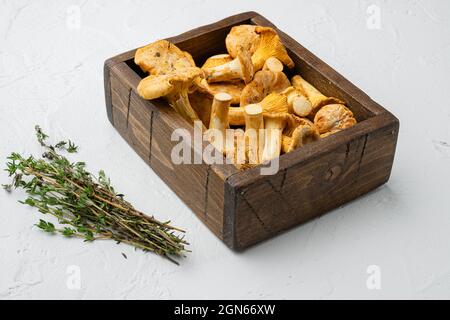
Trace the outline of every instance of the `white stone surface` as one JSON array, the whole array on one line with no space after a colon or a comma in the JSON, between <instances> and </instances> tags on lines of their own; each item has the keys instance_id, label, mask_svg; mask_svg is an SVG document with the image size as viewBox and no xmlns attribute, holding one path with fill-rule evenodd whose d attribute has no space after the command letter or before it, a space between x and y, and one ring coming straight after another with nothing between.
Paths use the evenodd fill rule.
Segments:
<instances>
[{"instance_id":1,"label":"white stone surface","mask_svg":"<svg viewBox=\"0 0 450 320\"><path fill-rule=\"evenodd\" d=\"M0 191L0 299L37 298L85 299L94 298L165 299L242 298L247 299L314 298L450 298L450 216L449 212L450 172L450 1L440 1L225 1L11 1L2 0L0 5L0 156L2 163L9 152L39 152L32 132L34 124L40 124L53 137L69 137L81 145L79 158L87 161L91 170L105 169L116 186L139 208L163 218L171 218L176 225L187 229L193 252L178 267L153 255L111 242L84 243L78 240L49 236L32 227L41 214L16 202L25 195L20 191L9 195ZM102 66L106 58L157 39L174 35L248 9L259 11L395 114L400 120L401 126L394 168L389 183L373 192L328 214L242 253L231 252L216 238L130 148L109 123L105 114ZM381 272L381 290L369 290L366 285L369 265L378 265ZM78 266L81 273L81 289L67 286L71 271L70 266ZM380 8L380 25L373 15ZM8 179L3 171L0 175L3 184ZM80 14L79 26L76 16L78 9Z\"/></svg>"}]
</instances>

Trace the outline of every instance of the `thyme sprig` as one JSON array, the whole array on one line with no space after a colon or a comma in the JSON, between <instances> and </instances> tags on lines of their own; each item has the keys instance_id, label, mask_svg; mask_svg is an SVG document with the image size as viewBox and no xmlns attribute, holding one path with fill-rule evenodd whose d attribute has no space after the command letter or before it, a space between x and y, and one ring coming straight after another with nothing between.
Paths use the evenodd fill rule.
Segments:
<instances>
[{"instance_id":1,"label":"thyme sprig","mask_svg":"<svg viewBox=\"0 0 450 320\"><path fill-rule=\"evenodd\" d=\"M170 221L162 222L135 209L131 204L124 200L124 195L117 193L112 186L110 180L102 170L95 176L87 171L85 162L71 162L59 152L77 153L77 146L70 140L59 142L53 145L46 144L49 137L37 125L35 129L38 142L44 147L45 151L39 159L32 156L26 158L18 153L12 152L8 158L6 170L12 178L12 183L3 186L5 190L10 192L15 188L21 188L25 190L28 196L25 200L18 202L37 208L42 214L49 214L57 218L59 225L40 219L36 226L46 232L54 234L60 234L67 237L80 237L87 241L91 241L99 239L111 239L119 243L123 242L146 251L150 251L167 258L173 262L178 264L174 257L184 256L187 243L181 235L184 231L169 225Z\"/></svg>"}]
</instances>

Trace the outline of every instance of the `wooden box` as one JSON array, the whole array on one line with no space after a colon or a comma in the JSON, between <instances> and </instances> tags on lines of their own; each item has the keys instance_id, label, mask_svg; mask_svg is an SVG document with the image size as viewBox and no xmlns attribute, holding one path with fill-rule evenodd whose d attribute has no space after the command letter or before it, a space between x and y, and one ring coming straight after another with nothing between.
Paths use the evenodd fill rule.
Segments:
<instances>
[{"instance_id":1,"label":"wooden box","mask_svg":"<svg viewBox=\"0 0 450 320\"><path fill-rule=\"evenodd\" d=\"M279 162L279 172L274 175L261 175L258 167L239 172L233 165L182 164L177 166L171 162L171 150L176 143L170 140L173 129L183 128L193 133L193 126L181 117L162 99L147 101L140 98L136 91L137 85L144 75L133 61L135 50L121 54L106 61L104 68L105 90L107 113L109 120L122 136L148 165L152 168L210 229L218 237L233 249L240 250L322 214L364 194L388 181L393 163L399 126L398 119L338 73L256 12L246 12L190 31L175 37L167 39L191 54L199 66L209 56L226 52L225 38L231 27L240 24L253 24L272 27L277 30L295 64L295 68L289 76L298 73L326 95L344 100L359 122L355 126L281 156ZM192 149L193 154L200 151Z\"/></svg>"}]
</instances>

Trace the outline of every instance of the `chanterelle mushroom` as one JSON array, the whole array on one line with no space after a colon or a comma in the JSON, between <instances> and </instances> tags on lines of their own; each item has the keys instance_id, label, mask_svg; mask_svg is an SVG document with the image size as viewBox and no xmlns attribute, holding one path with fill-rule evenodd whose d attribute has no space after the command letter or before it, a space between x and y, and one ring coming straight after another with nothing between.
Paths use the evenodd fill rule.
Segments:
<instances>
[{"instance_id":1,"label":"chanterelle mushroom","mask_svg":"<svg viewBox=\"0 0 450 320\"><path fill-rule=\"evenodd\" d=\"M290 152L304 145L317 140L321 138L316 128L309 125L300 125L296 128L295 128L291 136L287 136L283 135L282 142L282 149L284 153Z\"/></svg>"},{"instance_id":2,"label":"chanterelle mushroom","mask_svg":"<svg viewBox=\"0 0 450 320\"><path fill-rule=\"evenodd\" d=\"M151 74L156 75L171 73L177 70L181 70L186 68L195 67L195 63L191 55L187 52L181 50L176 46L166 40L158 40L148 45L138 49L135 54L134 62L139 65L142 70Z\"/></svg>"},{"instance_id":3,"label":"chanterelle mushroom","mask_svg":"<svg viewBox=\"0 0 450 320\"><path fill-rule=\"evenodd\" d=\"M352 113L348 108L341 104L330 104L321 108L316 114L314 118L314 123L318 129L321 134L327 132L331 131L340 130L352 127L357 122Z\"/></svg>"},{"instance_id":4,"label":"chanterelle mushroom","mask_svg":"<svg viewBox=\"0 0 450 320\"><path fill-rule=\"evenodd\" d=\"M255 28L255 32L260 35L260 39L259 44L256 50L252 56L252 60L254 67L254 71L260 70L264 65L265 61L271 57L275 57L288 67L293 69L294 63L288 54L278 35L275 30L269 27L261 27L259 26Z\"/></svg>"},{"instance_id":5,"label":"chanterelle mushroom","mask_svg":"<svg viewBox=\"0 0 450 320\"><path fill-rule=\"evenodd\" d=\"M250 53L246 50L241 47L238 47L237 57L231 61L227 63L221 64L213 67L203 68L206 78L208 82L215 82L228 81L240 79L244 80L245 84L251 81L254 73L253 68L252 59Z\"/></svg>"},{"instance_id":6,"label":"chanterelle mushroom","mask_svg":"<svg viewBox=\"0 0 450 320\"><path fill-rule=\"evenodd\" d=\"M264 64L262 70L269 70L273 72L282 72L284 68L283 65L283 63L281 61L274 57L271 57L267 59Z\"/></svg>"},{"instance_id":7,"label":"chanterelle mushroom","mask_svg":"<svg viewBox=\"0 0 450 320\"><path fill-rule=\"evenodd\" d=\"M316 127L313 122L306 118L298 117L297 115L293 114L287 114L286 119L286 125L283 134L290 137L293 133L296 128L302 125L310 126L311 127L316 131L318 132L318 129Z\"/></svg>"},{"instance_id":8,"label":"chanterelle mushroom","mask_svg":"<svg viewBox=\"0 0 450 320\"><path fill-rule=\"evenodd\" d=\"M253 79L250 83L246 85L242 92L240 99L240 104L243 108L245 105L257 103L261 101L269 94L273 92L277 93L284 90L290 86L290 82L286 75L282 72L274 72L270 70L261 70L256 73Z\"/></svg>"},{"instance_id":9,"label":"chanterelle mushroom","mask_svg":"<svg viewBox=\"0 0 450 320\"><path fill-rule=\"evenodd\" d=\"M311 103L312 107L312 110L309 115L310 118L313 119L316 112L323 106L330 104L341 104L345 103L336 98L332 97L328 97L323 94L312 85L301 77L300 75L295 75L297 76L292 77L291 81L293 86L298 89L301 90Z\"/></svg>"},{"instance_id":10,"label":"chanterelle mushroom","mask_svg":"<svg viewBox=\"0 0 450 320\"><path fill-rule=\"evenodd\" d=\"M226 136L226 131L229 127L228 116L228 112L230 104L232 98L229 94L221 92L222 93L217 93L214 97L211 109L211 113L209 125L209 131L205 133L209 140L220 152L225 153L229 150L234 150L234 141L227 141Z\"/></svg>"},{"instance_id":11,"label":"chanterelle mushroom","mask_svg":"<svg viewBox=\"0 0 450 320\"><path fill-rule=\"evenodd\" d=\"M250 164L256 164L261 163L262 155L264 148L264 130L263 132L264 126L263 111L261 106L257 104L250 104L244 107L245 127L245 141L247 149L246 151L248 160Z\"/></svg>"},{"instance_id":12,"label":"chanterelle mushroom","mask_svg":"<svg viewBox=\"0 0 450 320\"><path fill-rule=\"evenodd\" d=\"M297 89L294 87L289 87L282 92L287 96L288 103L290 108L290 112L302 117L306 117L311 113L312 109L312 105L308 98L303 94L301 90Z\"/></svg>"},{"instance_id":13,"label":"chanterelle mushroom","mask_svg":"<svg viewBox=\"0 0 450 320\"><path fill-rule=\"evenodd\" d=\"M209 83L205 78L198 77L194 82L194 86L190 89L194 91L198 90L203 93L208 93L212 97L216 94L222 92L227 93L232 96L231 104L239 104L242 91L245 86L244 82L240 80L236 80L225 82L217 82ZM227 63L232 61L234 59L228 54L220 54L209 57L202 66L202 70L219 66Z\"/></svg>"},{"instance_id":14,"label":"chanterelle mushroom","mask_svg":"<svg viewBox=\"0 0 450 320\"><path fill-rule=\"evenodd\" d=\"M265 138L264 149L262 155L262 159L261 159L263 163L271 160L275 158L280 156L281 151L282 137L282 132L284 127L286 123L286 114L282 113L264 113Z\"/></svg>"},{"instance_id":15,"label":"chanterelle mushroom","mask_svg":"<svg viewBox=\"0 0 450 320\"><path fill-rule=\"evenodd\" d=\"M244 130L243 130L239 128L233 130L233 149L229 148L226 153L227 159L232 161L238 169L241 169L243 165L244 167L246 164L246 160L245 139L245 135ZM231 142L230 144L230 148L232 146Z\"/></svg>"},{"instance_id":16,"label":"chanterelle mushroom","mask_svg":"<svg viewBox=\"0 0 450 320\"><path fill-rule=\"evenodd\" d=\"M259 45L260 35L255 31L257 26L253 25L241 25L232 27L230 31L225 40L227 50L233 58L237 57L238 51L238 46L242 46L243 49L247 51L251 54L253 54Z\"/></svg>"},{"instance_id":17,"label":"chanterelle mushroom","mask_svg":"<svg viewBox=\"0 0 450 320\"><path fill-rule=\"evenodd\" d=\"M227 54L220 54L209 57L200 68L205 69L218 66L229 62L233 60L233 56L232 58L231 55Z\"/></svg>"},{"instance_id":18,"label":"chanterelle mushroom","mask_svg":"<svg viewBox=\"0 0 450 320\"><path fill-rule=\"evenodd\" d=\"M207 93L213 96L218 93L224 92L232 96L231 104L239 104L242 91L246 85L241 81L226 82L208 83L205 79L197 78L195 83L198 90L201 92Z\"/></svg>"},{"instance_id":19,"label":"chanterelle mushroom","mask_svg":"<svg viewBox=\"0 0 450 320\"><path fill-rule=\"evenodd\" d=\"M142 79L137 88L139 95L143 98L149 100L161 97L165 97L171 106L182 116L186 119L192 121L192 122L200 119L190 104L188 96L188 90L193 80L201 74L201 69L194 67L193 67L183 69L183 70L161 75L150 75L143 79Z\"/></svg>"},{"instance_id":20,"label":"chanterelle mushroom","mask_svg":"<svg viewBox=\"0 0 450 320\"><path fill-rule=\"evenodd\" d=\"M229 127L228 116L228 112L231 100L231 95L222 92L215 95L213 101L211 109L211 117L209 125L209 129L216 129L224 132Z\"/></svg>"},{"instance_id":21,"label":"chanterelle mushroom","mask_svg":"<svg viewBox=\"0 0 450 320\"><path fill-rule=\"evenodd\" d=\"M266 96L262 101L258 103L261 107L264 114L269 113L288 113L289 109L286 96L282 94L274 92ZM240 107L230 107L229 114L229 123L232 125L245 125L244 112L244 107Z\"/></svg>"}]
</instances>

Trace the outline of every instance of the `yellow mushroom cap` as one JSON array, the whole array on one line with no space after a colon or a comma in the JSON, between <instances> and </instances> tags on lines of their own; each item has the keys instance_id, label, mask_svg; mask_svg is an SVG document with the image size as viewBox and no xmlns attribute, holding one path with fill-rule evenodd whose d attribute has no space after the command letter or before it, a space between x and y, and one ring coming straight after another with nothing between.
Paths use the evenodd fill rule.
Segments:
<instances>
[{"instance_id":1,"label":"yellow mushroom cap","mask_svg":"<svg viewBox=\"0 0 450 320\"><path fill-rule=\"evenodd\" d=\"M267 120L277 120L281 121L283 128L284 128L287 123L288 116L289 115L285 113L271 112L264 112L263 115L264 119Z\"/></svg>"},{"instance_id":2,"label":"yellow mushroom cap","mask_svg":"<svg viewBox=\"0 0 450 320\"><path fill-rule=\"evenodd\" d=\"M186 68L195 67L195 62L190 54L181 50L176 46L166 40L158 40L148 45L138 49L135 54L134 62L140 66L143 71L156 75L169 73Z\"/></svg>"},{"instance_id":3,"label":"yellow mushroom cap","mask_svg":"<svg viewBox=\"0 0 450 320\"><path fill-rule=\"evenodd\" d=\"M356 119L354 117L352 112L345 106L341 104L330 104L321 108L316 114L314 118L314 122L318 129L321 134L326 132L345 129L351 127L357 123Z\"/></svg>"},{"instance_id":4,"label":"yellow mushroom cap","mask_svg":"<svg viewBox=\"0 0 450 320\"><path fill-rule=\"evenodd\" d=\"M210 94L213 97L216 93L223 92L227 93L232 96L231 104L239 104L241 95L245 85L242 81L222 82L208 83L206 79L197 78L195 82L197 89L201 92Z\"/></svg>"},{"instance_id":5,"label":"yellow mushroom cap","mask_svg":"<svg viewBox=\"0 0 450 320\"><path fill-rule=\"evenodd\" d=\"M193 79L197 77L201 74L201 70L195 67L191 67L177 72L173 72L168 74L156 75L150 75L145 78L141 80L137 88L139 95L143 98L149 100L154 99L168 95L179 89L179 85L182 84L188 85Z\"/></svg>"},{"instance_id":6,"label":"yellow mushroom cap","mask_svg":"<svg viewBox=\"0 0 450 320\"><path fill-rule=\"evenodd\" d=\"M282 147L283 151L287 153L292 151L304 145L317 140L321 138L317 130L313 127L309 125L304 124L298 126L293 132L291 136L283 136Z\"/></svg>"},{"instance_id":7,"label":"yellow mushroom cap","mask_svg":"<svg viewBox=\"0 0 450 320\"><path fill-rule=\"evenodd\" d=\"M252 55L258 47L260 37L258 33L254 32L257 26L253 25L240 25L232 27L230 31L225 40L227 50L233 58L237 57L238 51L238 47L242 46L244 50L248 51Z\"/></svg>"},{"instance_id":8,"label":"yellow mushroom cap","mask_svg":"<svg viewBox=\"0 0 450 320\"><path fill-rule=\"evenodd\" d=\"M216 83L213 83L209 84L210 90L211 88L211 93L214 94L220 92L224 92L228 94L232 97L231 104L239 104L242 91L245 85L243 82L220 82Z\"/></svg>"},{"instance_id":9,"label":"yellow mushroom cap","mask_svg":"<svg viewBox=\"0 0 450 320\"><path fill-rule=\"evenodd\" d=\"M145 99L150 100L165 96L172 92L174 88L171 82L171 77L167 75L150 75L145 78L141 80L137 88L137 90L140 96Z\"/></svg>"},{"instance_id":10,"label":"yellow mushroom cap","mask_svg":"<svg viewBox=\"0 0 450 320\"><path fill-rule=\"evenodd\" d=\"M274 57L290 68L294 67L294 63L287 53L286 49L278 35L275 30L269 27L259 27L259 26L255 28L255 32L259 34L261 38L257 49L254 53L252 57L253 64L255 70L260 70L263 66L266 60L271 57Z\"/></svg>"},{"instance_id":11,"label":"yellow mushroom cap","mask_svg":"<svg viewBox=\"0 0 450 320\"><path fill-rule=\"evenodd\" d=\"M286 96L283 95L279 93L271 93L263 99L260 103L261 106L265 115L267 113L274 114L287 114L289 109L287 101Z\"/></svg>"},{"instance_id":12,"label":"yellow mushroom cap","mask_svg":"<svg viewBox=\"0 0 450 320\"><path fill-rule=\"evenodd\" d=\"M244 106L249 104L258 103L264 99L267 95L273 92L278 93L283 90L290 86L289 80L285 74L281 72L273 72L269 70L261 70L256 73L253 79L242 91L240 99L240 105Z\"/></svg>"}]
</instances>

